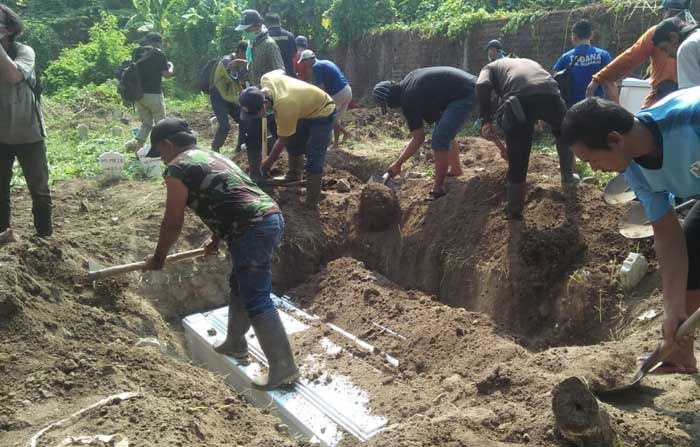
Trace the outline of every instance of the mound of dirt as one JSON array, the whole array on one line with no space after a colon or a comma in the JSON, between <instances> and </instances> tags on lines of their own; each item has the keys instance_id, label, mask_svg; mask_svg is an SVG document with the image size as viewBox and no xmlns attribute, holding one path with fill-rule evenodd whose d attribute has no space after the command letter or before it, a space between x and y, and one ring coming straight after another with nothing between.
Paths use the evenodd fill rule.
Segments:
<instances>
[{"instance_id":1,"label":"mound of dirt","mask_svg":"<svg viewBox=\"0 0 700 447\"><path fill-rule=\"evenodd\" d=\"M21 241L0 246L0 377L0 446L23 446L39 430L107 397L122 392L138 392L138 397L98 408L61 427L49 431L40 438L39 446L56 445L69 436L121 433L135 445L189 446L206 445L294 446L300 444L275 428L279 420L250 406L216 376L187 364L179 335L165 320L199 308L207 309L224 303L227 295L211 296L225 280L226 261L209 260L188 266L200 282L190 282L184 265L161 274L167 280L156 289L139 285L140 275L134 274L92 283L86 280L86 257L94 257L106 265L138 260L152 250L157 236L163 196L162 185L150 183L118 185L109 189L99 189L87 182L64 183L55 193L57 231L54 240L27 239L23 231L30 228L30 199L15 200L14 225ZM189 218L179 249L195 247L207 236L196 222ZM185 283L187 296L177 295ZM143 297L144 291L152 292L152 300ZM173 294L180 296L172 301L164 300ZM134 190L140 190L135 201ZM187 298L190 304L178 301Z\"/></svg>"},{"instance_id":2,"label":"mound of dirt","mask_svg":"<svg viewBox=\"0 0 700 447\"><path fill-rule=\"evenodd\" d=\"M636 365L630 346L642 352L644 345L637 337L597 346L552 349L534 354L515 343L506 330L485 315L443 305L433 297L417 291L405 290L381 275L366 269L363 263L350 258L342 258L330 263L326 269L289 293L291 297L316 314L357 335L377 348L399 360L399 368L389 368L381 357L357 353L368 365L365 371L352 370L342 361L327 363L329 370L342 374L349 374L369 393L371 406L376 413L389 418L389 429L369 442L374 446L453 445L511 445L527 443L538 446L567 445L555 432L551 406L551 392L557 384L569 377L584 377L594 390L622 384ZM611 416L614 431L625 445L693 445L689 434L697 431L689 421L681 427L673 414L664 410L656 413L644 401L624 400L604 405ZM310 354L309 340L291 339L298 356ZM668 409L676 405L667 400L657 400L656 404ZM681 379L684 388L694 382L691 378Z\"/></svg>"},{"instance_id":3,"label":"mound of dirt","mask_svg":"<svg viewBox=\"0 0 700 447\"><path fill-rule=\"evenodd\" d=\"M401 211L398 199L396 193L392 190L381 184L368 184L363 187L360 197L359 212L360 225L369 231L383 231L396 224L400 217Z\"/></svg>"}]
</instances>

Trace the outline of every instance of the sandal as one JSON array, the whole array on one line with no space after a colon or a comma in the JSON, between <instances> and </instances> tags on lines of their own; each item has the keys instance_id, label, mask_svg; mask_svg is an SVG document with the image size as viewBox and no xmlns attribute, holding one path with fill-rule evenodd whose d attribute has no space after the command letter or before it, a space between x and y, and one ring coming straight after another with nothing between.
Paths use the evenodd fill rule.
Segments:
<instances>
[{"instance_id":1,"label":"sandal","mask_svg":"<svg viewBox=\"0 0 700 447\"><path fill-rule=\"evenodd\" d=\"M448 194L447 193L446 191L436 192L435 191L431 191L428 196L425 200L426 203L431 203L440 198Z\"/></svg>"}]
</instances>

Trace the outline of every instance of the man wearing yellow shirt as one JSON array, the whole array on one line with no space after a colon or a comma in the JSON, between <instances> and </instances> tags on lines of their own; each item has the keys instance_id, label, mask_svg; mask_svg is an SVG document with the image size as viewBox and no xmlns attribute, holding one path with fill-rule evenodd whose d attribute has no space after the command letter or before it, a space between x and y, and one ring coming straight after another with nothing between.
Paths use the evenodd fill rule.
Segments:
<instances>
[{"instance_id":1,"label":"man wearing yellow shirt","mask_svg":"<svg viewBox=\"0 0 700 447\"><path fill-rule=\"evenodd\" d=\"M323 170L328 146L330 142L335 114L335 105L332 98L325 92L317 87L299 80L286 76L281 69L266 74L262 77L260 87L249 87L240 94L241 119L252 119L262 117L270 110L274 112L278 138L271 152L262 165L263 174L269 172L283 150L287 148L290 160L290 170L306 157L305 169L307 180L307 191L306 204L312 208L317 207L320 200Z\"/></svg>"},{"instance_id":2,"label":"man wearing yellow shirt","mask_svg":"<svg viewBox=\"0 0 700 447\"><path fill-rule=\"evenodd\" d=\"M226 56L215 66L210 85L210 102L218 123L217 131L212 142L212 150L218 153L225 142L231 129L229 115L239 125L238 142L236 150L240 150L245 130L240 119L239 96L244 87L247 68L247 63L245 56L248 45L246 41L239 43L235 53Z\"/></svg>"}]
</instances>

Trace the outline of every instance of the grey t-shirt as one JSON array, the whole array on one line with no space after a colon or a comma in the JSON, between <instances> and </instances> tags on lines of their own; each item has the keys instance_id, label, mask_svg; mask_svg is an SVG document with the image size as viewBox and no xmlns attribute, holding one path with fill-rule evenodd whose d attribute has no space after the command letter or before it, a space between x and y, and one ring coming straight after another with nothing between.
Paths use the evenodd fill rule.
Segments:
<instances>
[{"instance_id":1,"label":"grey t-shirt","mask_svg":"<svg viewBox=\"0 0 700 447\"><path fill-rule=\"evenodd\" d=\"M677 57L678 84L680 89L700 86L700 30L694 30L683 42L678 48Z\"/></svg>"},{"instance_id":2,"label":"grey t-shirt","mask_svg":"<svg viewBox=\"0 0 700 447\"><path fill-rule=\"evenodd\" d=\"M17 67L23 76L23 80L13 85L0 77L0 143L12 145L35 143L43 140L45 135L42 123L40 105L37 103L29 83L35 84L36 80L35 71L35 54L33 48L16 42L17 55L14 61Z\"/></svg>"}]
</instances>

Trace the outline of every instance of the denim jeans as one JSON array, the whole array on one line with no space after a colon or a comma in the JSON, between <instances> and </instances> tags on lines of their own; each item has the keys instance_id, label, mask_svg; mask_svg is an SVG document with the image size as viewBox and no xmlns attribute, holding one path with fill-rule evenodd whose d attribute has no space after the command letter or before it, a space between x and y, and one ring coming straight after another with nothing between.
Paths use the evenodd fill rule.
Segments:
<instances>
[{"instance_id":1,"label":"denim jeans","mask_svg":"<svg viewBox=\"0 0 700 447\"><path fill-rule=\"evenodd\" d=\"M217 131L212 142L212 150L218 152L225 142L230 132L231 128L229 117L233 118L235 122L239 124L239 142L243 141L240 135L245 132L240 117L240 106L225 100L214 86L210 91L210 100L213 111L217 119L218 123Z\"/></svg>"},{"instance_id":2,"label":"denim jeans","mask_svg":"<svg viewBox=\"0 0 700 447\"><path fill-rule=\"evenodd\" d=\"M327 117L299 120L295 134L291 139L287 147L288 152L290 156L306 155L306 160L305 171L310 174L323 174L328 145L330 144L335 114L335 113Z\"/></svg>"},{"instance_id":3,"label":"denim jeans","mask_svg":"<svg viewBox=\"0 0 700 447\"><path fill-rule=\"evenodd\" d=\"M229 282L232 294L236 289L238 293L238 299L241 299L250 319L271 311L275 308L270 296L272 287L272 272L271 267L274 250L281 240L284 227L284 219L280 212L266 217L260 222L251 227L240 237L230 242L229 248L233 264Z\"/></svg>"},{"instance_id":4,"label":"denim jeans","mask_svg":"<svg viewBox=\"0 0 700 447\"><path fill-rule=\"evenodd\" d=\"M432 135L432 149L436 151L449 151L451 143L466 123L475 105L475 94L471 93L468 97L451 101L443 112L441 117L435 125Z\"/></svg>"},{"instance_id":5,"label":"denim jeans","mask_svg":"<svg viewBox=\"0 0 700 447\"><path fill-rule=\"evenodd\" d=\"M36 143L15 145L0 144L0 232L4 231L10 226L11 204L11 190L12 170L15 159L19 160L32 200L32 209L36 231L39 236L50 236L52 232L52 203L49 185L49 170L46 155L46 148L44 140Z\"/></svg>"},{"instance_id":6,"label":"denim jeans","mask_svg":"<svg viewBox=\"0 0 700 447\"><path fill-rule=\"evenodd\" d=\"M245 142L247 151L254 153L262 153L262 119L256 118L245 122L246 132ZM272 149L272 145L277 138L276 125L274 115L270 115L268 118L268 151Z\"/></svg>"}]
</instances>

